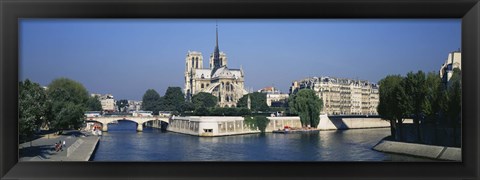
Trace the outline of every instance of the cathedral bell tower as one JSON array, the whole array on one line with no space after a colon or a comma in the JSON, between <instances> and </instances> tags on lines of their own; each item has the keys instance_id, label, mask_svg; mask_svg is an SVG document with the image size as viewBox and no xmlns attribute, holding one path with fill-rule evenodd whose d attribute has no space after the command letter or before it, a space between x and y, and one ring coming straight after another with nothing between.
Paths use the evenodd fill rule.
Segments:
<instances>
[{"instance_id":1,"label":"cathedral bell tower","mask_svg":"<svg viewBox=\"0 0 480 180\"><path fill-rule=\"evenodd\" d=\"M194 87L195 81L194 77L195 73L195 70L203 68L203 57L201 53L200 52L192 51L188 51L185 61L186 65L185 72L185 86L184 91L185 97L187 101L190 101L190 99L196 91L195 86Z\"/></svg>"}]
</instances>

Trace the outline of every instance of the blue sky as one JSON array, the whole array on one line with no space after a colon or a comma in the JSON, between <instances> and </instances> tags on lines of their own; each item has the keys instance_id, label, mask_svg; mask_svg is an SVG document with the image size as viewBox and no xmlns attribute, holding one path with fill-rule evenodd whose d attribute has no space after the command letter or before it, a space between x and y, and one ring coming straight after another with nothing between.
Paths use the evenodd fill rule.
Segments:
<instances>
[{"instance_id":1,"label":"blue sky","mask_svg":"<svg viewBox=\"0 0 480 180\"><path fill-rule=\"evenodd\" d=\"M92 93L111 93L118 99L140 100L147 89L155 89L162 97L168 86L184 87L185 56L188 50L201 51L204 57L204 66L208 67L208 59L215 47L215 23L218 22L219 32L219 49L227 54L229 68L238 68L242 65L246 75L245 84L248 89L256 90L266 86L274 86L287 93L292 81L315 76L327 76L367 80L375 83L388 74L405 74L410 71L437 71L450 52L461 48L461 19L437 19L383 20L379 19L363 20L356 19L306 20L280 20L194 19L190 20L168 19L20 19L20 80L29 79L46 86L55 78L66 77L80 82Z\"/></svg>"}]
</instances>

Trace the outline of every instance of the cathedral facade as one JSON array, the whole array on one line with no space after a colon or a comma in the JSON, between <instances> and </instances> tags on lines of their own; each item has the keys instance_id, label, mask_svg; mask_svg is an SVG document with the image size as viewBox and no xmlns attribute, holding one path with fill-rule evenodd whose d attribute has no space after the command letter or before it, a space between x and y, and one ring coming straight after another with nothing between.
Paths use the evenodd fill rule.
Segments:
<instances>
[{"instance_id":1,"label":"cathedral facade","mask_svg":"<svg viewBox=\"0 0 480 180\"><path fill-rule=\"evenodd\" d=\"M203 62L203 57L201 52L192 51L188 51L185 61L186 61L185 76L185 86L184 91L187 101L191 101L192 96L200 92L204 92L209 93L217 97L219 107L236 107L238 100L244 95L248 93L244 88L244 73L242 69L231 69L227 67L227 57L225 53L219 51L218 42L218 27L216 33L216 45L213 53L209 59L209 67L204 69Z\"/></svg>"}]
</instances>

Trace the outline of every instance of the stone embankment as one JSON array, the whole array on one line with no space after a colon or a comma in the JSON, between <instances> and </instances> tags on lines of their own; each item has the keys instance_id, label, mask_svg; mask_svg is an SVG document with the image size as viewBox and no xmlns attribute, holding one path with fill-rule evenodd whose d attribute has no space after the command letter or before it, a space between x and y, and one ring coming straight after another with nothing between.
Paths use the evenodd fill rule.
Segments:
<instances>
[{"instance_id":1,"label":"stone embankment","mask_svg":"<svg viewBox=\"0 0 480 180\"><path fill-rule=\"evenodd\" d=\"M462 160L461 154L461 148L430 145L410 143L391 141L387 140L383 140L373 147L373 149L382 152L402 154L420 157L424 157L428 158L441 160L460 161Z\"/></svg>"},{"instance_id":2,"label":"stone embankment","mask_svg":"<svg viewBox=\"0 0 480 180\"><path fill-rule=\"evenodd\" d=\"M94 136L87 133L84 135L61 135L59 136L51 135L37 139L31 142L24 143L19 145L20 156L19 161L89 161L93 154L99 142L100 136ZM61 142L65 141L65 147L63 147L63 151L55 151L55 143Z\"/></svg>"},{"instance_id":3,"label":"stone embankment","mask_svg":"<svg viewBox=\"0 0 480 180\"><path fill-rule=\"evenodd\" d=\"M254 133L261 133L258 129L253 128L248 124L243 122L244 118L240 116L236 117L232 116L231 117L219 116L188 116L186 117L175 117L171 119L166 129L169 131L174 132L199 136L217 136L236 135ZM320 115L320 120L319 124L316 128L320 130L341 130L354 129L377 128L386 128L390 127L390 123L378 117L372 116L334 116L330 117L326 115ZM266 127L265 132L271 132L281 130L286 126L293 127L301 127L300 117L296 116L287 116L283 117L267 117L270 121ZM160 127L154 124L150 127ZM412 120L406 120L404 122L406 123Z\"/></svg>"},{"instance_id":4,"label":"stone embankment","mask_svg":"<svg viewBox=\"0 0 480 180\"><path fill-rule=\"evenodd\" d=\"M379 117L373 116L367 117L369 116L357 116L359 117L351 116L353 117L345 116L334 116L320 115L320 121L317 128L321 130L338 130L357 129L380 128L386 128L390 127L390 123L388 121L384 120L383 120ZM414 121L411 119L406 119L405 118L404 123L411 123Z\"/></svg>"},{"instance_id":5,"label":"stone embankment","mask_svg":"<svg viewBox=\"0 0 480 180\"><path fill-rule=\"evenodd\" d=\"M100 137L96 136L88 136L90 137L81 138L77 140L74 144L67 149L67 155L64 161L89 161L94 152L97 145L99 141Z\"/></svg>"}]
</instances>

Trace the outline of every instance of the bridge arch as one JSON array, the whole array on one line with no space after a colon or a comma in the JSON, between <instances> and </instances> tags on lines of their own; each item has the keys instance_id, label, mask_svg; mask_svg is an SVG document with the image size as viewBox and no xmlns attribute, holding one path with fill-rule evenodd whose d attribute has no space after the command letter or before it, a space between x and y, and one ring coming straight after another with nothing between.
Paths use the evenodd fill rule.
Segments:
<instances>
[{"instance_id":1,"label":"bridge arch","mask_svg":"<svg viewBox=\"0 0 480 180\"><path fill-rule=\"evenodd\" d=\"M164 122L168 124L169 120L169 117L147 116L138 116L140 117L132 116L126 116L122 117L93 117L87 118L84 120L89 121L94 121L98 122L102 124L102 131L108 131L108 124L114 121L124 120L129 121L131 121L137 123L137 131L143 131L143 126L145 122L154 121L156 120Z\"/></svg>"},{"instance_id":2,"label":"bridge arch","mask_svg":"<svg viewBox=\"0 0 480 180\"><path fill-rule=\"evenodd\" d=\"M102 128L106 126L104 123L104 122L99 121L94 119L85 119L86 124L87 123L91 123L92 122L101 124ZM103 132L103 129L102 130Z\"/></svg>"}]
</instances>

